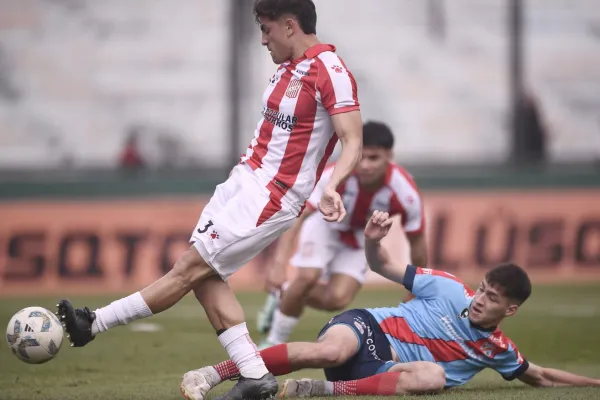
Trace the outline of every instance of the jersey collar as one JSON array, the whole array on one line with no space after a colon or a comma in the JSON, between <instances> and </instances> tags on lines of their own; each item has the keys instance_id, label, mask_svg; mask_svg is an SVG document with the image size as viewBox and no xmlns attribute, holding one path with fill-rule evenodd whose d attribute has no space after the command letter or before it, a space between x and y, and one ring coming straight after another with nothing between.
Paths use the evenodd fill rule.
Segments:
<instances>
[{"instance_id":1,"label":"jersey collar","mask_svg":"<svg viewBox=\"0 0 600 400\"><path fill-rule=\"evenodd\" d=\"M496 331L498 327L496 326L489 328L485 328L473 323L469 320L471 327L481 331L488 332L492 332Z\"/></svg>"},{"instance_id":2,"label":"jersey collar","mask_svg":"<svg viewBox=\"0 0 600 400\"><path fill-rule=\"evenodd\" d=\"M316 44L305 51L304 56L309 59L315 58L318 55L324 52L330 51L335 52L337 48L333 45L329 44Z\"/></svg>"}]
</instances>

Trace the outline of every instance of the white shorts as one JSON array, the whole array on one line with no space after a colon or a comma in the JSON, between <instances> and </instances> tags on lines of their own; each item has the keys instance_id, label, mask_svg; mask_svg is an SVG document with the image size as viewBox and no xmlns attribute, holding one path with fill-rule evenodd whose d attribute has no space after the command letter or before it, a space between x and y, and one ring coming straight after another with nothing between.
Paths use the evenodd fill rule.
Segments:
<instances>
[{"instance_id":1,"label":"white shorts","mask_svg":"<svg viewBox=\"0 0 600 400\"><path fill-rule=\"evenodd\" d=\"M291 265L297 268L317 268L323 270L322 277L327 280L332 274L341 274L349 276L355 279L360 283L364 283L366 274L369 270L364 250L349 247L340 240L339 232L331 228L331 224L324 220L319 212L315 212L307 217L302 226L298 243L298 249L290 261Z\"/></svg>"},{"instance_id":2,"label":"white shorts","mask_svg":"<svg viewBox=\"0 0 600 400\"><path fill-rule=\"evenodd\" d=\"M270 193L265 186L260 183L252 170L246 164L240 164L233 169L229 178L223 183L217 186L213 196L205 207L193 232L190 240L208 265L220 275L223 280L227 280L231 275L252 259L277 238L292 225L297 217L297 213L276 204L270 197Z\"/></svg>"}]
</instances>

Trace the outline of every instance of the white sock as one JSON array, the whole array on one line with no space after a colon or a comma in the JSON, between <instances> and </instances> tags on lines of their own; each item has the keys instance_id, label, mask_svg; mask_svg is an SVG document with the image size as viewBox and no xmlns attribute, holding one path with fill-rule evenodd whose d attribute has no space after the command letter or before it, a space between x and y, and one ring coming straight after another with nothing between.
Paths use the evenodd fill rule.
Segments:
<instances>
[{"instance_id":1,"label":"white sock","mask_svg":"<svg viewBox=\"0 0 600 400\"><path fill-rule=\"evenodd\" d=\"M321 394L320 395L328 396L332 396L334 391L334 389L333 382L328 381L324 381L324 392Z\"/></svg>"},{"instance_id":2,"label":"white sock","mask_svg":"<svg viewBox=\"0 0 600 400\"><path fill-rule=\"evenodd\" d=\"M203 374L211 388L215 387L217 385L222 382L222 380L218 372L213 365L200 369L203 370L204 374Z\"/></svg>"},{"instance_id":3,"label":"white sock","mask_svg":"<svg viewBox=\"0 0 600 400\"><path fill-rule=\"evenodd\" d=\"M263 360L260 355L255 344L251 339L245 322L228 329L218 337L219 341L226 350L231 360L235 363L243 377L255 379L259 379L269 372L266 367Z\"/></svg>"},{"instance_id":4,"label":"white sock","mask_svg":"<svg viewBox=\"0 0 600 400\"><path fill-rule=\"evenodd\" d=\"M286 343L290 335L299 321L299 318L284 315L279 309L275 311L273 319L272 326L267 339L268 343L277 344Z\"/></svg>"},{"instance_id":5,"label":"white sock","mask_svg":"<svg viewBox=\"0 0 600 400\"><path fill-rule=\"evenodd\" d=\"M113 302L105 307L95 310L96 318L92 325L92 336L105 331L119 325L125 325L135 320L148 317L153 315L140 293L141 292L137 292L129 296Z\"/></svg>"}]
</instances>

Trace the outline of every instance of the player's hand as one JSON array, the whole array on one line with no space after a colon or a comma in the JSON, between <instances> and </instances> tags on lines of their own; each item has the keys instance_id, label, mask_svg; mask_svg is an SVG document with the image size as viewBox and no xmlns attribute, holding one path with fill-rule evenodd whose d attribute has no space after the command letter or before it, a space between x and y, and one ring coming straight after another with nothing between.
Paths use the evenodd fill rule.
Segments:
<instances>
[{"instance_id":1,"label":"player's hand","mask_svg":"<svg viewBox=\"0 0 600 400\"><path fill-rule=\"evenodd\" d=\"M286 280L287 276L286 265L282 265L277 263L271 267L267 276L265 286L265 290L270 293L274 293L282 289L283 284Z\"/></svg>"},{"instance_id":2,"label":"player's hand","mask_svg":"<svg viewBox=\"0 0 600 400\"><path fill-rule=\"evenodd\" d=\"M388 233L391 227L393 221L387 212L375 210L372 215L367 224L364 231L365 238L370 239L368 240L378 241L384 238Z\"/></svg>"},{"instance_id":3,"label":"player's hand","mask_svg":"<svg viewBox=\"0 0 600 400\"><path fill-rule=\"evenodd\" d=\"M330 187L326 187L323 192L322 196L318 204L319 211L323 214L325 220L329 222L341 222L346 215L346 211L340 195L335 189Z\"/></svg>"}]
</instances>

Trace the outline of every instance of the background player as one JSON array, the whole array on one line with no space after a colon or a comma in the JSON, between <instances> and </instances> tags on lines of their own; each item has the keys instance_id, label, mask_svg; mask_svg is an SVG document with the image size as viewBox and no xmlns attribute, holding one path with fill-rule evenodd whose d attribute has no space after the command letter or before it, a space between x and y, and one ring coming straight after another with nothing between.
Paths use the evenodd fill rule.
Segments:
<instances>
[{"instance_id":1,"label":"background player","mask_svg":"<svg viewBox=\"0 0 600 400\"><path fill-rule=\"evenodd\" d=\"M397 264L387 256L379 244L389 231L392 221L387 213L376 211L365 229L367 259L372 270L393 281L403 285L417 297L396 307L354 310L347 311L331 319L322 330L316 343L296 343L282 344L263 350L261 354L269 370L278 376L304 368L323 368L327 381L306 379L286 381L278 397L416 394L434 392L464 384L484 368L492 368L508 380L518 379L535 387L566 386L600 386L600 380L576 375L563 371L541 367L527 361L512 341L506 337L498 327L502 320L515 314L531 292L531 283L525 271L514 264L502 264L488 272L476 291L472 290L456 277L444 272ZM214 366L188 372L183 378L181 386L183 392L188 394L188 399L201 400L210 389L223 380L233 378L237 372L233 363L226 361Z\"/></svg>"},{"instance_id":2,"label":"background player","mask_svg":"<svg viewBox=\"0 0 600 400\"><path fill-rule=\"evenodd\" d=\"M257 319L259 332L264 333L270 330L267 338L259 345L260 349L285 342L298 322L306 304L317 309L332 311L345 309L353 299L364 282L368 268L364 251L364 229L368 219L375 209L382 209L393 215L400 215L403 227L409 242L412 264L422 266L427 265L427 249L424 230L424 213L423 204L416 185L411 176L401 167L393 163L394 135L388 126L380 122L369 122L363 125L363 156L355 170L338 189L348 213L343 221L338 223L328 223L315 211L323 189L327 185L333 171L333 166L326 169L307 203L307 208L291 229L282 235L275 252L273 265L269 274L267 288L271 293ZM290 254L299 233L298 249L290 261L297 270L297 275L285 289L279 302L279 290L284 282ZM328 278L326 283L319 282L322 277Z\"/></svg>"},{"instance_id":3,"label":"background player","mask_svg":"<svg viewBox=\"0 0 600 400\"><path fill-rule=\"evenodd\" d=\"M251 145L226 182L218 186L202 213L190 240L193 244L179 259L166 275L141 291L92 312L88 309L75 309L67 299L59 302L58 311L74 346L84 346L102 332L163 311L171 307L192 289L202 305L223 346L240 371L241 378L236 387L239 398L269 398L277 392L277 382L267 369L248 333L242 308L226 282L229 277L293 224L318 180L339 137L342 144L342 153L319 204L319 209L328 221L342 220L346 212L336 188L354 168L360 159L362 144L362 123L354 78L334 51L334 46L321 44L316 36L316 11L312 0L257 0L254 5L254 14L262 32L262 44L267 47L274 62L280 65L268 86L264 96L264 108Z\"/></svg>"}]
</instances>

